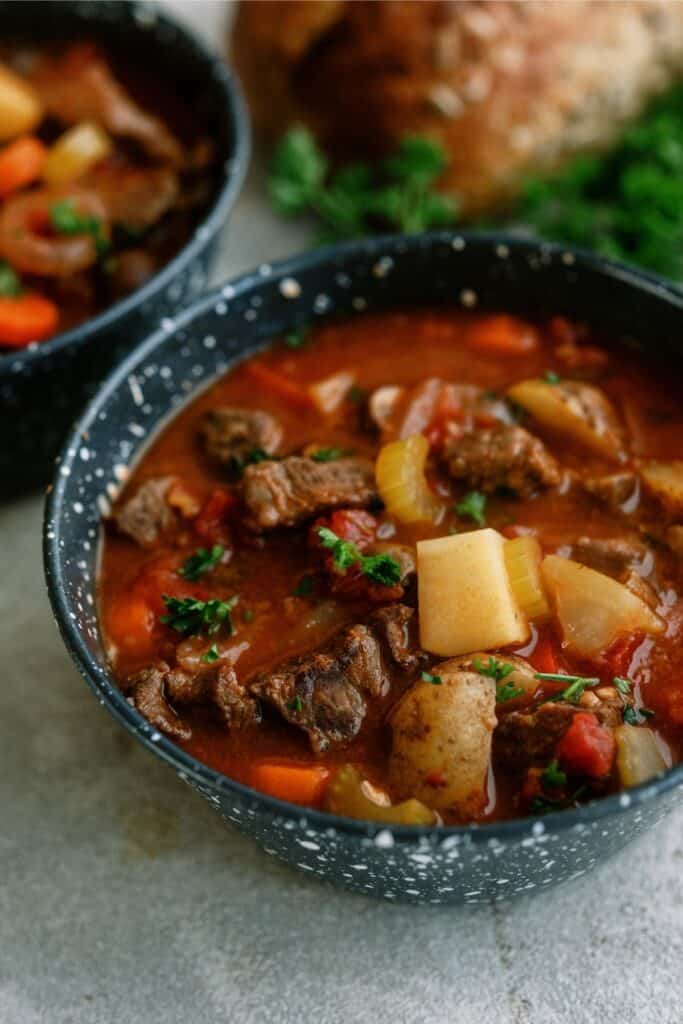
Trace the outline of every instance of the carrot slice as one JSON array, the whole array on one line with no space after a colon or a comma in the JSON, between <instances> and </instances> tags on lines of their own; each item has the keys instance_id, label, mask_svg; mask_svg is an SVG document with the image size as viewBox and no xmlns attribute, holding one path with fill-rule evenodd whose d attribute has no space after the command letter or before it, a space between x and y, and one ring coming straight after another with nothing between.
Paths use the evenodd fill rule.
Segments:
<instances>
[{"instance_id":1,"label":"carrot slice","mask_svg":"<svg viewBox=\"0 0 683 1024\"><path fill-rule=\"evenodd\" d=\"M508 315L494 315L480 318L467 329L465 337L466 344L471 350L485 354L508 356L524 355L537 350L539 346L539 339L536 331L530 324Z\"/></svg>"},{"instance_id":2,"label":"carrot slice","mask_svg":"<svg viewBox=\"0 0 683 1024\"><path fill-rule=\"evenodd\" d=\"M265 391L278 398L292 407L311 410L314 406L312 396L304 389L285 376L258 362L247 363L245 370L251 377L253 381Z\"/></svg>"},{"instance_id":3,"label":"carrot slice","mask_svg":"<svg viewBox=\"0 0 683 1024\"><path fill-rule=\"evenodd\" d=\"M55 333L59 320L59 311L54 302L36 293L25 293L17 296L0 296L0 346L23 347L33 342L43 340Z\"/></svg>"},{"instance_id":4,"label":"carrot slice","mask_svg":"<svg viewBox=\"0 0 683 1024\"><path fill-rule=\"evenodd\" d=\"M39 139L33 136L25 136L14 141L5 147L0 153L0 197L6 196L31 183L40 177L47 155L47 149Z\"/></svg>"},{"instance_id":5,"label":"carrot slice","mask_svg":"<svg viewBox=\"0 0 683 1024\"><path fill-rule=\"evenodd\" d=\"M329 770L321 765L298 765L269 762L262 762L253 766L249 783L260 791L288 802L310 806L319 802L324 785L329 775Z\"/></svg>"},{"instance_id":6,"label":"carrot slice","mask_svg":"<svg viewBox=\"0 0 683 1024\"><path fill-rule=\"evenodd\" d=\"M540 632L537 643L534 649L528 657L529 662L537 672L546 673L556 673L558 670L558 666L554 642L550 632Z\"/></svg>"}]
</instances>

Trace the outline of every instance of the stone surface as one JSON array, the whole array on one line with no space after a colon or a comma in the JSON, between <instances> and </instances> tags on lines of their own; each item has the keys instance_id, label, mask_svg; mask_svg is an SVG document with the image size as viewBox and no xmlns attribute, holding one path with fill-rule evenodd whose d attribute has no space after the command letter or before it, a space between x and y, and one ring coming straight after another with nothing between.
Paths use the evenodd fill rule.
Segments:
<instances>
[{"instance_id":1,"label":"stone surface","mask_svg":"<svg viewBox=\"0 0 683 1024\"><path fill-rule=\"evenodd\" d=\"M227 826L167 768L137 745L100 707L69 661L54 627L43 587L40 544L42 499L34 497L0 508L0 650L3 654L0 699L0 1024L223 1024L369 1024L378 1020L408 1024L647 1024L681 1024L683 997L683 807L644 839L579 883L511 903L461 911L382 904L330 889L275 862ZM283 229L264 209L260 174L255 171L226 234L217 278L284 255L305 243L305 234ZM225 13L218 3L173 4L216 41Z\"/></svg>"}]
</instances>

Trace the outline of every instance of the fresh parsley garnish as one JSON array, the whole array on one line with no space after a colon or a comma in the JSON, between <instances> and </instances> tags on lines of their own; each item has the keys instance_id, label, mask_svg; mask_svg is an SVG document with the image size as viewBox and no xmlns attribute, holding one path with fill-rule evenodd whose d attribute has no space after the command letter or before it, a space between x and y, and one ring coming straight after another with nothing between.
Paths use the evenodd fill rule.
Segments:
<instances>
[{"instance_id":1,"label":"fresh parsley garnish","mask_svg":"<svg viewBox=\"0 0 683 1024\"><path fill-rule=\"evenodd\" d=\"M551 370L546 370L543 376L544 381L553 386L558 384L561 382L561 378L555 371Z\"/></svg>"},{"instance_id":2,"label":"fresh parsley garnish","mask_svg":"<svg viewBox=\"0 0 683 1024\"><path fill-rule=\"evenodd\" d=\"M468 518L472 520L480 526L485 526L486 523L485 512L487 500L485 495L480 492L473 491L466 494L454 507L456 514L462 518Z\"/></svg>"},{"instance_id":3,"label":"fresh parsley garnish","mask_svg":"<svg viewBox=\"0 0 683 1024\"><path fill-rule=\"evenodd\" d=\"M220 655L216 644L214 642L209 649L201 656L200 661L207 664L213 664L219 659Z\"/></svg>"},{"instance_id":4,"label":"fresh parsley garnish","mask_svg":"<svg viewBox=\"0 0 683 1024\"><path fill-rule=\"evenodd\" d=\"M200 547L194 554L190 556L178 570L178 574L184 578L191 581L195 581L204 573L214 568L220 561L224 553L224 547L217 544L209 550Z\"/></svg>"},{"instance_id":5,"label":"fresh parsley garnish","mask_svg":"<svg viewBox=\"0 0 683 1024\"><path fill-rule=\"evenodd\" d=\"M630 680L622 677L615 676L613 679L613 685L622 695L630 695L632 685Z\"/></svg>"},{"instance_id":6,"label":"fresh parsley garnish","mask_svg":"<svg viewBox=\"0 0 683 1024\"><path fill-rule=\"evenodd\" d=\"M599 684L600 679L596 677L583 677L557 673L535 673L535 678L543 681L562 682L567 684L565 688L558 694L550 696L547 700L553 702L563 700L574 704L578 703L579 699L587 688Z\"/></svg>"},{"instance_id":7,"label":"fresh parsley garnish","mask_svg":"<svg viewBox=\"0 0 683 1024\"><path fill-rule=\"evenodd\" d=\"M442 680L441 676L430 673L424 670L421 674L422 681L435 685L442 685Z\"/></svg>"},{"instance_id":8,"label":"fresh parsley garnish","mask_svg":"<svg viewBox=\"0 0 683 1024\"><path fill-rule=\"evenodd\" d=\"M264 461L277 461L276 456L270 455L263 449L258 447L254 447L243 455L233 455L230 460L230 467L234 473L241 477L246 467L250 465L255 465Z\"/></svg>"},{"instance_id":9,"label":"fresh parsley garnish","mask_svg":"<svg viewBox=\"0 0 683 1024\"><path fill-rule=\"evenodd\" d=\"M347 450L336 447L320 448L312 454L311 457L314 461L322 463L333 461L345 457L350 453Z\"/></svg>"},{"instance_id":10,"label":"fresh parsley garnish","mask_svg":"<svg viewBox=\"0 0 683 1024\"><path fill-rule=\"evenodd\" d=\"M98 255L102 256L107 252L111 244L104 234L102 221L96 217L79 213L70 199L55 201L50 207L50 222L56 232L63 235L73 235L88 234L93 237Z\"/></svg>"},{"instance_id":11,"label":"fresh parsley garnish","mask_svg":"<svg viewBox=\"0 0 683 1024\"><path fill-rule=\"evenodd\" d=\"M223 628L229 636L233 633L232 610L238 601L238 596L234 596L226 601L216 599L205 601L192 598L177 598L162 594L162 599L169 613L160 617L160 621L184 636L197 635L205 631L210 637Z\"/></svg>"},{"instance_id":12,"label":"fresh parsley garnish","mask_svg":"<svg viewBox=\"0 0 683 1024\"><path fill-rule=\"evenodd\" d=\"M303 709L303 703L300 695L297 694L292 701L286 702L285 706L288 711L295 713L300 713Z\"/></svg>"},{"instance_id":13,"label":"fresh parsley garnish","mask_svg":"<svg viewBox=\"0 0 683 1024\"><path fill-rule=\"evenodd\" d=\"M488 664L484 664L479 658L474 658L473 665L475 671L482 675L492 678L496 684L496 701L501 704L520 696L525 692L523 688L518 687L510 680L505 681L508 676L514 672L514 665L501 661L490 655Z\"/></svg>"},{"instance_id":14,"label":"fresh parsley garnish","mask_svg":"<svg viewBox=\"0 0 683 1024\"><path fill-rule=\"evenodd\" d=\"M323 547L331 551L334 564L341 572L346 572L351 566L358 565L365 576L374 582L384 586L395 586L401 582L401 569L398 561L388 554L363 555L354 543L342 539L327 527L318 527L316 533Z\"/></svg>"},{"instance_id":15,"label":"fresh parsley garnish","mask_svg":"<svg viewBox=\"0 0 683 1024\"><path fill-rule=\"evenodd\" d=\"M304 598L310 597L314 594L316 581L314 575L308 574L301 577L301 578L293 590L292 595L297 597Z\"/></svg>"},{"instance_id":16,"label":"fresh parsley garnish","mask_svg":"<svg viewBox=\"0 0 683 1024\"><path fill-rule=\"evenodd\" d=\"M544 787L551 788L559 788L565 785L567 780L567 774L559 768L557 759L553 759L540 775L541 781Z\"/></svg>"},{"instance_id":17,"label":"fresh parsley garnish","mask_svg":"<svg viewBox=\"0 0 683 1024\"><path fill-rule=\"evenodd\" d=\"M292 127L282 138L276 149L270 169L269 188L271 200L276 211L289 218L312 212L321 224L320 241L328 242L344 238L352 238L382 230L417 232L433 227L447 226L455 223L456 207L454 199L436 191L436 183L448 163L440 143L421 137L406 137L390 157L375 164L353 163L334 170L310 131L302 127Z\"/></svg>"},{"instance_id":18,"label":"fresh parsley garnish","mask_svg":"<svg viewBox=\"0 0 683 1024\"><path fill-rule=\"evenodd\" d=\"M353 403L358 404L366 398L367 392L363 389L356 385L353 385L347 393L346 398Z\"/></svg>"},{"instance_id":19,"label":"fresh parsley garnish","mask_svg":"<svg viewBox=\"0 0 683 1024\"><path fill-rule=\"evenodd\" d=\"M305 345L310 331L310 327L301 327L286 334L284 338L284 342L287 347L291 349L299 349Z\"/></svg>"},{"instance_id":20,"label":"fresh parsley garnish","mask_svg":"<svg viewBox=\"0 0 683 1024\"><path fill-rule=\"evenodd\" d=\"M21 280L11 265L5 261L0 260L0 296L5 297L15 297L21 294L22 290Z\"/></svg>"},{"instance_id":21,"label":"fresh parsley garnish","mask_svg":"<svg viewBox=\"0 0 683 1024\"><path fill-rule=\"evenodd\" d=\"M654 712L650 709L643 707L637 708L630 706L626 706L623 710L623 719L627 724L634 725L639 725L653 716Z\"/></svg>"}]
</instances>

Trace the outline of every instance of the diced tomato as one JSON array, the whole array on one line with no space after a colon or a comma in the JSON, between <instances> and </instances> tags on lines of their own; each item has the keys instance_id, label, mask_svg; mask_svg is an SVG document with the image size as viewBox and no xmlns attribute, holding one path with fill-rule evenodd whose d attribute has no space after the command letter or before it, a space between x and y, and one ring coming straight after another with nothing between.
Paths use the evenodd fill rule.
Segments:
<instances>
[{"instance_id":1,"label":"diced tomato","mask_svg":"<svg viewBox=\"0 0 683 1024\"><path fill-rule=\"evenodd\" d=\"M528 660L532 666L537 672L544 673L557 673L558 667L555 642L553 637L548 630L539 633L538 640L534 649L528 656Z\"/></svg>"},{"instance_id":2,"label":"diced tomato","mask_svg":"<svg viewBox=\"0 0 683 1024\"><path fill-rule=\"evenodd\" d=\"M376 518L365 510L355 509L342 509L333 512L328 516L318 518L313 524L310 534L310 542L313 547L320 549L321 545L317 532L320 527L327 527L341 539L354 544L362 551L368 547L376 539L377 522Z\"/></svg>"},{"instance_id":3,"label":"diced tomato","mask_svg":"<svg viewBox=\"0 0 683 1024\"><path fill-rule=\"evenodd\" d=\"M362 572L359 565L352 565L343 572L336 569L331 558L327 558L324 566L328 572L332 591L337 595L351 599L363 600L375 604L382 604L402 599L405 589L399 584L392 586L387 586L372 581Z\"/></svg>"},{"instance_id":4,"label":"diced tomato","mask_svg":"<svg viewBox=\"0 0 683 1024\"><path fill-rule=\"evenodd\" d=\"M502 314L482 317L470 325L465 335L466 345L474 352L502 356L516 356L523 355L536 351L539 346L539 339L536 329L531 325L512 316Z\"/></svg>"},{"instance_id":5,"label":"diced tomato","mask_svg":"<svg viewBox=\"0 0 683 1024\"><path fill-rule=\"evenodd\" d=\"M611 673L617 676L628 676L630 665L635 652L642 642L643 638L642 633L634 633L619 639L610 647L606 653L604 658Z\"/></svg>"},{"instance_id":6,"label":"diced tomato","mask_svg":"<svg viewBox=\"0 0 683 1024\"><path fill-rule=\"evenodd\" d=\"M194 529L198 536L209 545L219 544L229 546L231 539L230 520L237 506L237 499L233 493L226 489L217 489L209 497L202 508L194 523Z\"/></svg>"},{"instance_id":7,"label":"diced tomato","mask_svg":"<svg viewBox=\"0 0 683 1024\"><path fill-rule=\"evenodd\" d=\"M569 728L557 746L556 755L563 768L571 774L584 775L599 778L609 774L613 765L616 749L616 743L612 730L600 724L596 716L588 712L576 712Z\"/></svg>"}]
</instances>

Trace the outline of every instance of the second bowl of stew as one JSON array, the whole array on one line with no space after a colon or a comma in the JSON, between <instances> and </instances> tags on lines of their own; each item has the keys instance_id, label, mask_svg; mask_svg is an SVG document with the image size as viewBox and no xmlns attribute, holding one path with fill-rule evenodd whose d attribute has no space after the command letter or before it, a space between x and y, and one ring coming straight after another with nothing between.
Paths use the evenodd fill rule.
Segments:
<instances>
[{"instance_id":1,"label":"second bowl of stew","mask_svg":"<svg viewBox=\"0 0 683 1024\"><path fill-rule=\"evenodd\" d=\"M256 271L199 302L110 378L85 414L63 455L46 516L46 574L59 625L80 669L119 721L268 852L347 887L385 897L439 903L503 898L580 875L662 816L683 778L683 601L680 597L683 520L681 296L662 282L584 254L502 237L439 234L417 238L390 238L337 247Z\"/></svg>"},{"instance_id":2,"label":"second bowl of stew","mask_svg":"<svg viewBox=\"0 0 683 1024\"><path fill-rule=\"evenodd\" d=\"M188 31L161 12L156 4L117 2L98 4L30 1L0 7L0 427L4 441L0 455L0 493L48 480L50 466L76 413L80 411L98 381L138 340L204 290L217 238L239 189L248 157L248 126L237 84L218 56L213 57Z\"/></svg>"}]
</instances>

